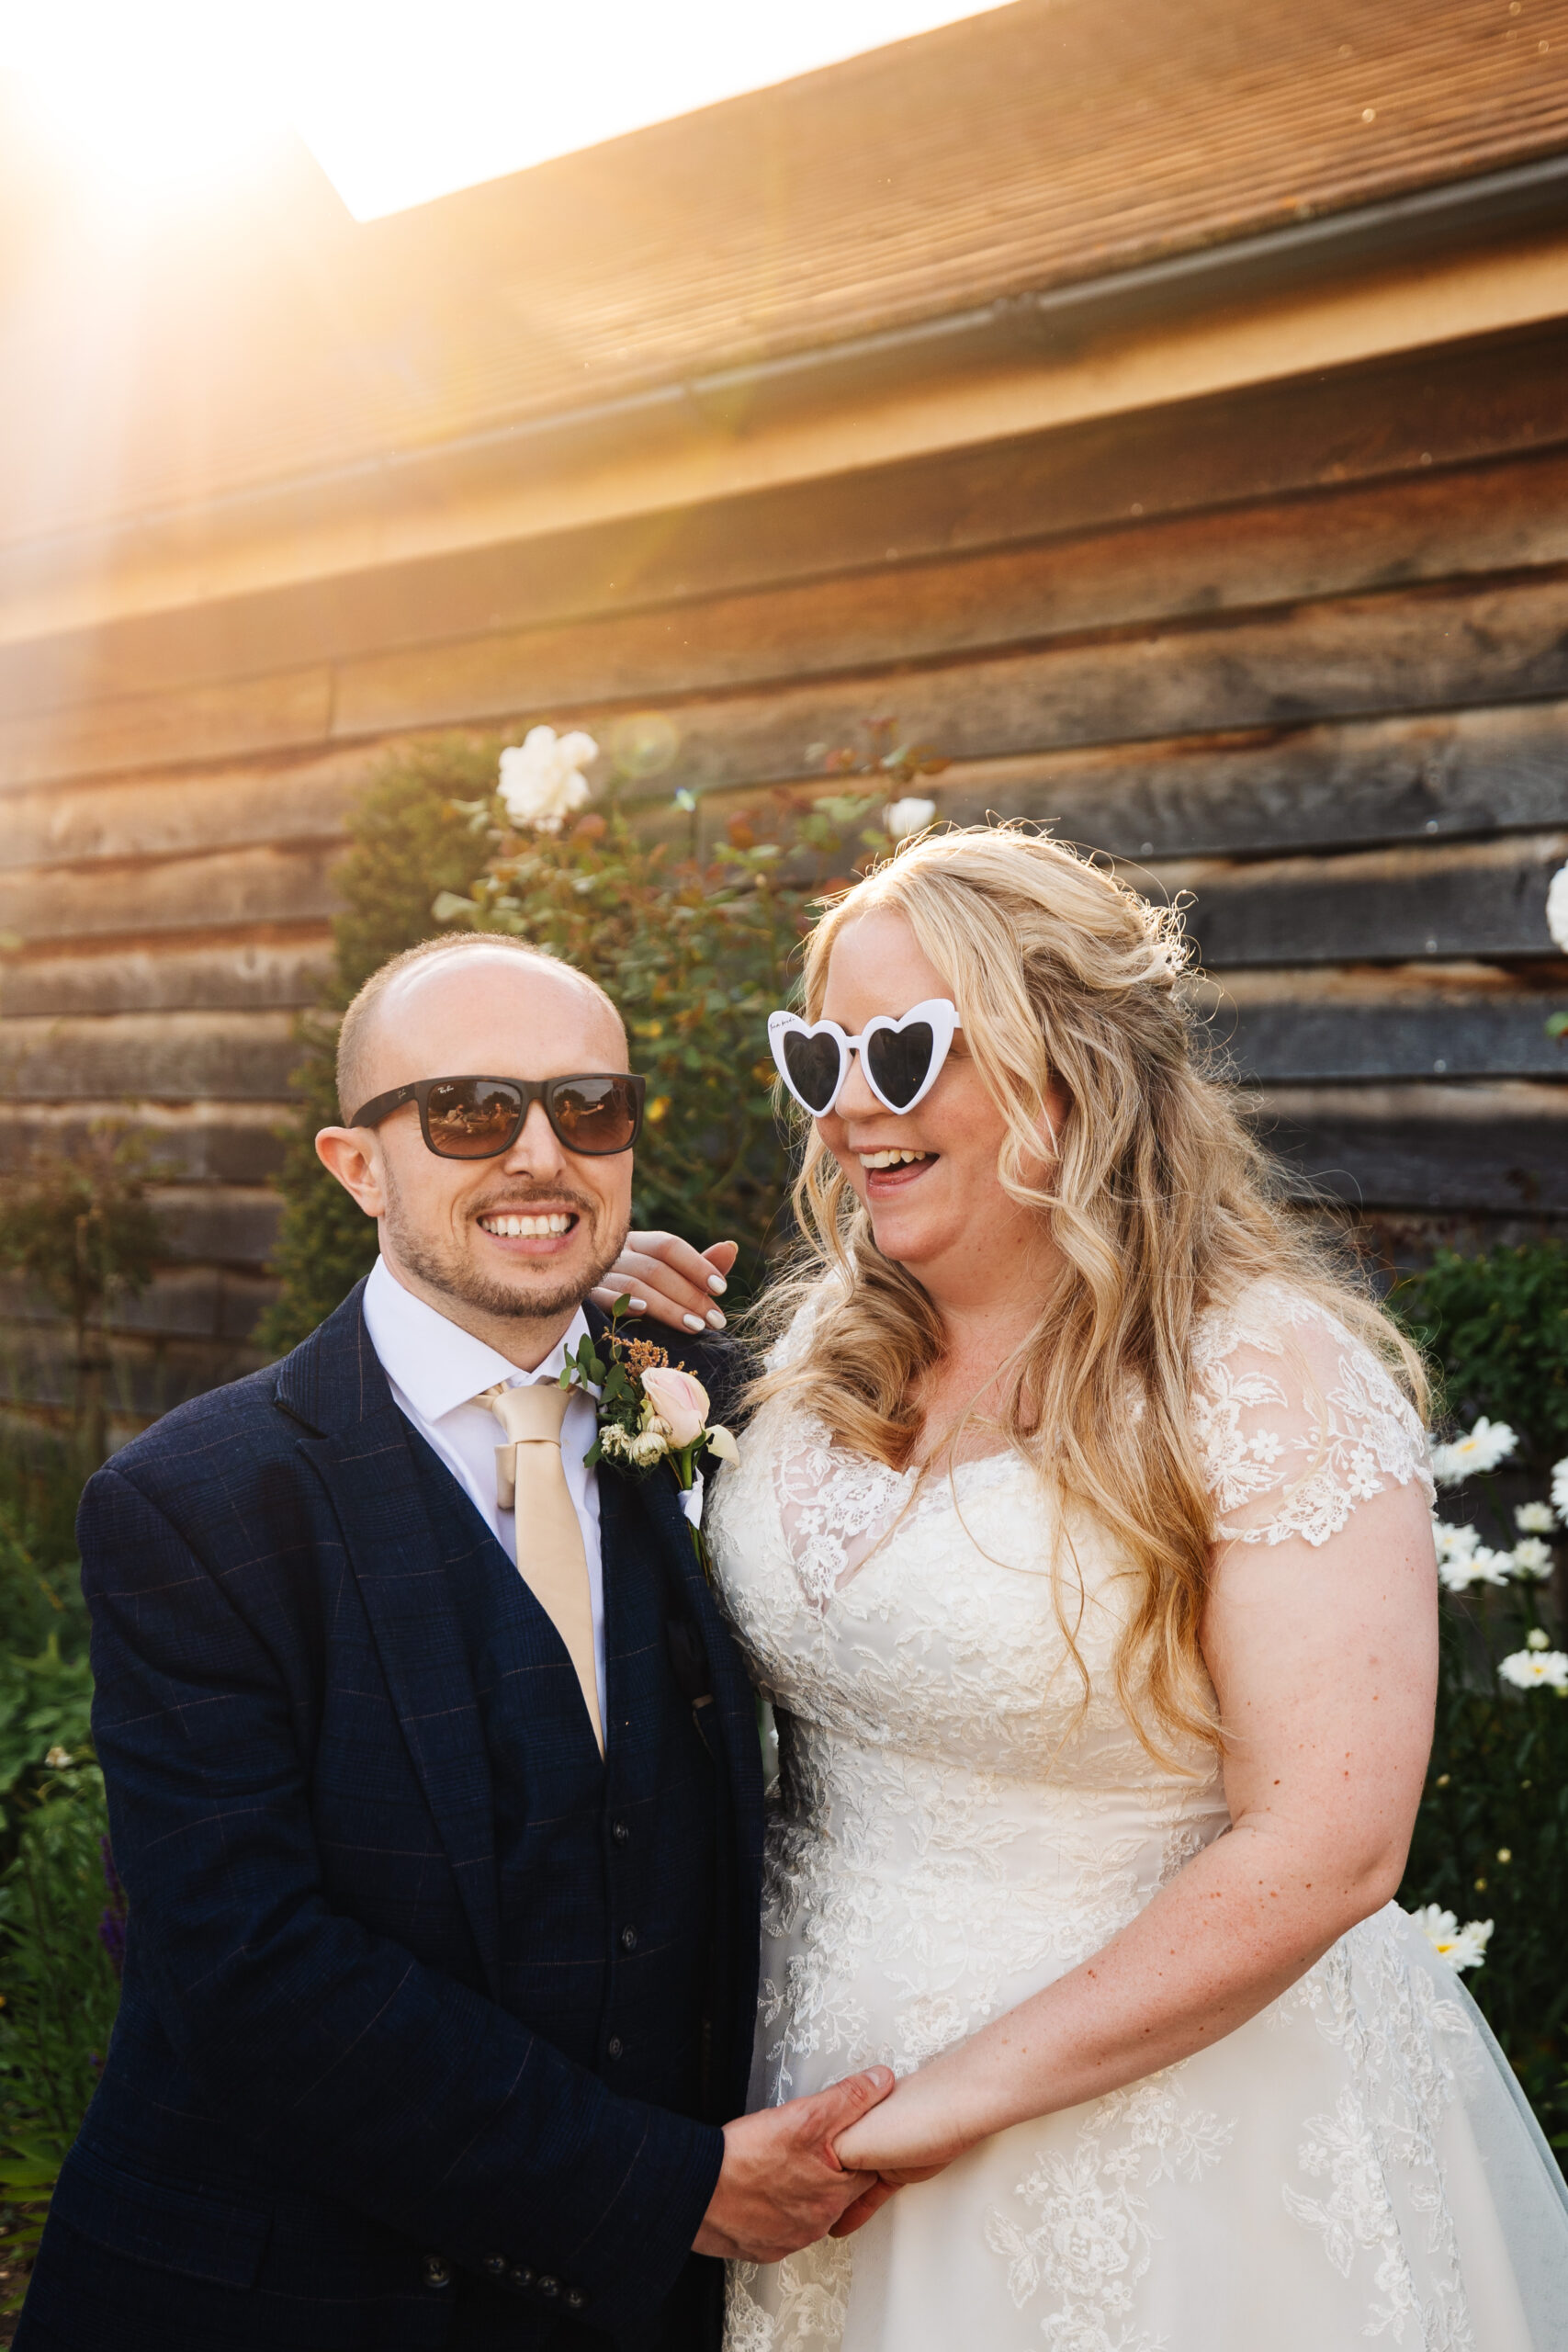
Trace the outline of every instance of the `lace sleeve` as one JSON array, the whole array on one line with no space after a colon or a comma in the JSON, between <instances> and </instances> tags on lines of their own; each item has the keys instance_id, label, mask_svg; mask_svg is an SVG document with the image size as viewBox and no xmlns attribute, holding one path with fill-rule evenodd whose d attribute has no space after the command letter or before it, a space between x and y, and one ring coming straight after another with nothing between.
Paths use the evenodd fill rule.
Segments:
<instances>
[{"instance_id":1,"label":"lace sleeve","mask_svg":"<svg viewBox=\"0 0 1568 2352\"><path fill-rule=\"evenodd\" d=\"M819 1283L804 1297L787 1325L768 1348L764 1362L769 1373L799 1362L806 1353L821 1314L836 1295L829 1282Z\"/></svg>"},{"instance_id":2,"label":"lace sleeve","mask_svg":"<svg viewBox=\"0 0 1568 2352\"><path fill-rule=\"evenodd\" d=\"M1325 1309L1281 1285L1259 1283L1229 1308L1213 1311L1201 1325L1195 1352L1192 1417L1218 1515L1218 1538L1272 1544L1296 1536L1319 1546L1342 1531L1355 1505L1393 1487L1418 1481L1430 1502L1434 1495L1424 1431L1411 1405L1374 1355Z\"/></svg>"}]
</instances>

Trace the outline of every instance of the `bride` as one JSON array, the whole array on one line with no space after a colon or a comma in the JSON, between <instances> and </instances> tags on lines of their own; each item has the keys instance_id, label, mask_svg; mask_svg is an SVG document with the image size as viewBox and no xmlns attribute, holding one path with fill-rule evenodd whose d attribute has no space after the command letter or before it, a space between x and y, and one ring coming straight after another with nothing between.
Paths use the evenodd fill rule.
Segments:
<instances>
[{"instance_id":1,"label":"bride","mask_svg":"<svg viewBox=\"0 0 1568 2352\"><path fill-rule=\"evenodd\" d=\"M1337 2352L1378 2336L1407 2352L1538 2352L1568 2345L1568 2206L1561 2177L1473 2004L1393 1897L1422 1786L1434 1709L1437 1596L1416 1363L1389 1320L1319 1257L1194 1045L1176 918L1048 840L1006 826L922 838L835 901L807 946L804 1017L773 1016L774 1059L809 1123L795 1203L812 1262L772 1301L777 1327L739 1467L724 1471L707 1521L719 1594L778 1723L781 1773L769 1850L752 2107L784 2101L874 2062L895 2070L897 2087L837 2143L841 2164L882 2177L834 2236L778 2265L731 2264L728 2352Z\"/></svg>"}]
</instances>

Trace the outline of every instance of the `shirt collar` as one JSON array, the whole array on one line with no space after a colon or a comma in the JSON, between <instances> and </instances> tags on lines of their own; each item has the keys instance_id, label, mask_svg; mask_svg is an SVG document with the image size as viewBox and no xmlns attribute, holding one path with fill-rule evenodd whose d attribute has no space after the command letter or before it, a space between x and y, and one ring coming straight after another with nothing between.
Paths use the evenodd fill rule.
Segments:
<instances>
[{"instance_id":1,"label":"shirt collar","mask_svg":"<svg viewBox=\"0 0 1568 2352\"><path fill-rule=\"evenodd\" d=\"M531 1373L527 1373L402 1286L379 1257L369 1275L363 1299L365 1319L373 1347L385 1371L423 1419L432 1423L498 1383L540 1382L558 1379L569 1355L589 1331L581 1306L556 1349Z\"/></svg>"}]
</instances>

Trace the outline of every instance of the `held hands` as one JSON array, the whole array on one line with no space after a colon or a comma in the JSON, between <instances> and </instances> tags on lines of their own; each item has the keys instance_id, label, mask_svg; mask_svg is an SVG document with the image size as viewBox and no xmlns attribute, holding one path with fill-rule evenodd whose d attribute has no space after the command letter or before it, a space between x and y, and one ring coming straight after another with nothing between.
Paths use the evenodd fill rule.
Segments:
<instances>
[{"instance_id":1,"label":"held hands","mask_svg":"<svg viewBox=\"0 0 1568 2352\"><path fill-rule=\"evenodd\" d=\"M972 2103L963 2097L963 2076L949 2056L946 2064L942 2057L899 2081L895 2093L840 2133L834 2151L846 2169L874 2174L887 2191L932 2177L988 2132L990 2127L971 2110Z\"/></svg>"},{"instance_id":2,"label":"held hands","mask_svg":"<svg viewBox=\"0 0 1568 2352\"><path fill-rule=\"evenodd\" d=\"M669 1233L657 1231L629 1233L623 1251L601 1285L591 1294L593 1303L607 1313L618 1296L631 1295L635 1310L688 1335L722 1329L726 1318L720 1303L728 1276L738 1254L738 1245L731 1241L716 1242L701 1253Z\"/></svg>"},{"instance_id":3,"label":"held hands","mask_svg":"<svg viewBox=\"0 0 1568 2352\"><path fill-rule=\"evenodd\" d=\"M772 2264L829 2234L847 2235L876 2211L894 2191L873 2173L845 2170L834 2152L833 2143L894 2088L892 2070L876 2066L812 2096L739 2119L725 2127L725 2154L719 2179L693 2247L699 2254Z\"/></svg>"}]
</instances>

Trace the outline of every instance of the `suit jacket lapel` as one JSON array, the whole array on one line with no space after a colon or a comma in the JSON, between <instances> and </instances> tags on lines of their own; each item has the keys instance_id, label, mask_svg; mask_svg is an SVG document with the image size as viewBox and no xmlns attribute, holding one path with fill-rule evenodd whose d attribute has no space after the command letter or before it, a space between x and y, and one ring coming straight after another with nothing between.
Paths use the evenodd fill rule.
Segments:
<instances>
[{"instance_id":1,"label":"suit jacket lapel","mask_svg":"<svg viewBox=\"0 0 1568 2352\"><path fill-rule=\"evenodd\" d=\"M428 1514L407 1423L396 1407L366 1329L356 1292L279 1371L278 1403L323 1433L301 1440L300 1450L314 1464L333 1502L401 1730L448 1856L493 1997L499 1991L499 1928L491 1777L478 1704L437 1534Z\"/></svg>"}]
</instances>

